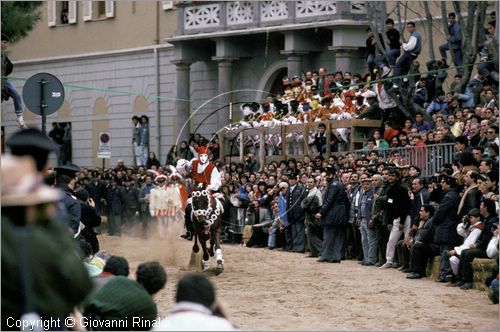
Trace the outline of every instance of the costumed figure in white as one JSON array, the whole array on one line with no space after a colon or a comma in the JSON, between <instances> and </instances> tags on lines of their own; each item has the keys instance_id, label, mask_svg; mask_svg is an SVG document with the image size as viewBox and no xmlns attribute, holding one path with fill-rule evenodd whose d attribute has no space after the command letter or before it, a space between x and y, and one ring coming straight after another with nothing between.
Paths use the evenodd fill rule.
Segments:
<instances>
[{"instance_id":1,"label":"costumed figure in white","mask_svg":"<svg viewBox=\"0 0 500 332\"><path fill-rule=\"evenodd\" d=\"M156 186L150 191L150 200L149 207L151 216L157 218L160 237L161 239L165 236L168 224L169 218L167 209L168 205L167 204L167 188L166 183L168 179L166 175L159 175L155 178Z\"/></svg>"}]
</instances>

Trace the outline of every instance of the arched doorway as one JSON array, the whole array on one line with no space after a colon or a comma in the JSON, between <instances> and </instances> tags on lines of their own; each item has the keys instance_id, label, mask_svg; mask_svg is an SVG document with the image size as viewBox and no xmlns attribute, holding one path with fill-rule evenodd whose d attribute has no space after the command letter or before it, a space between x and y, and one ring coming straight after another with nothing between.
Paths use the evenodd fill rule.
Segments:
<instances>
[{"instance_id":1,"label":"arched doorway","mask_svg":"<svg viewBox=\"0 0 500 332\"><path fill-rule=\"evenodd\" d=\"M287 68L282 68L281 70L277 72L276 77L275 77L273 82L272 83L270 91L274 97L275 96L283 93L284 87L281 79L287 75Z\"/></svg>"},{"instance_id":2,"label":"arched doorway","mask_svg":"<svg viewBox=\"0 0 500 332\"><path fill-rule=\"evenodd\" d=\"M265 71L262 75L257 88L256 97L256 101L263 101L270 94L282 93L283 87L281 81L283 77L287 75L287 60L279 60L265 70Z\"/></svg>"}]
</instances>

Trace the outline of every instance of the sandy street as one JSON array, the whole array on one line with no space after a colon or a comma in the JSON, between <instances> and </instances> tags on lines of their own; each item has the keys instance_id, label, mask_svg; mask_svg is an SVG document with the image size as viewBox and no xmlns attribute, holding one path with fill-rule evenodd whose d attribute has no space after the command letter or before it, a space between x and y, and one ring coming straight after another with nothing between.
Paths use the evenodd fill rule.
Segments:
<instances>
[{"instance_id":1,"label":"sandy street","mask_svg":"<svg viewBox=\"0 0 500 332\"><path fill-rule=\"evenodd\" d=\"M218 295L231 321L243 330L437 330L483 331L499 329L499 307L490 303L485 292L474 290L467 291L442 285L428 279L406 280L404 274L395 269L383 270L373 267L363 267L355 261L344 261L340 264L325 264L299 254L229 245L222 245L225 262L225 271L219 276L209 276L217 288ZM160 315L164 317L173 303L176 282L183 273L197 269L189 265L191 242L179 238L180 229L170 229L171 234L163 241L154 236L147 240L125 236L117 237L100 236L101 247L112 254L126 256L133 271L142 261L157 260L167 268L168 279L166 288L156 295Z\"/></svg>"}]
</instances>

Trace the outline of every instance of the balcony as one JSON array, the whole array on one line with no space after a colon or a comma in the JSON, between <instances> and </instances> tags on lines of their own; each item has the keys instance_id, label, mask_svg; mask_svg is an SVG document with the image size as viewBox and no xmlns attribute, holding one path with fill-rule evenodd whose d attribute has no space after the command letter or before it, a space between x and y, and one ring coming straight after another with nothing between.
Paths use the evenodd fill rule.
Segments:
<instances>
[{"instance_id":1,"label":"balcony","mask_svg":"<svg viewBox=\"0 0 500 332\"><path fill-rule=\"evenodd\" d=\"M315 0L293 1L239 1L217 2L190 2L184 1L177 3L179 17L178 22L178 29L173 40L180 40L186 37L197 35L198 38L214 34L231 35L247 32L257 32L261 30L271 30L300 29L330 25L334 22L339 20L344 21L348 20L353 22L366 19L366 6L364 1L335 1Z\"/></svg>"}]
</instances>

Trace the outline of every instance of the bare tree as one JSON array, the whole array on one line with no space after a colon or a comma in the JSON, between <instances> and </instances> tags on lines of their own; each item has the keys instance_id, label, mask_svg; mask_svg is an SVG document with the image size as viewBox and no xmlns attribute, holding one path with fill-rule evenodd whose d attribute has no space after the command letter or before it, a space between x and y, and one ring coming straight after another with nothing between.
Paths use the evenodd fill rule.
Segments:
<instances>
[{"instance_id":1,"label":"bare tree","mask_svg":"<svg viewBox=\"0 0 500 332\"><path fill-rule=\"evenodd\" d=\"M430 13L429 6L427 1L422 1L426 17L425 26L426 26L427 34L427 42L429 49L429 55L431 59L435 59L432 30L433 30L432 18L432 14Z\"/></svg>"},{"instance_id":2,"label":"bare tree","mask_svg":"<svg viewBox=\"0 0 500 332\"><path fill-rule=\"evenodd\" d=\"M385 49L381 46L381 42L378 34L384 35L384 24L387 18L387 14L386 3L383 1L368 1L367 4L367 14L369 22L371 28L374 33L374 37L377 42L376 47L377 51L381 53L387 59L386 53Z\"/></svg>"},{"instance_id":3,"label":"bare tree","mask_svg":"<svg viewBox=\"0 0 500 332\"><path fill-rule=\"evenodd\" d=\"M464 44L462 49L463 53L463 77L457 91L464 91L465 88L470 79L472 72L478 53L478 46L484 37L484 32L483 25L484 27L487 6L487 2L479 1L467 1L467 19L465 25L465 30L462 26ZM459 18L459 23L464 21L460 11L456 11ZM453 2L455 8L460 9L459 5Z\"/></svg>"}]
</instances>

